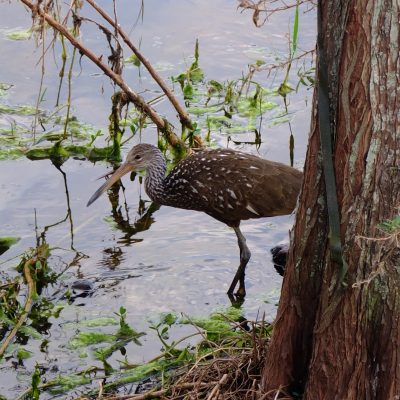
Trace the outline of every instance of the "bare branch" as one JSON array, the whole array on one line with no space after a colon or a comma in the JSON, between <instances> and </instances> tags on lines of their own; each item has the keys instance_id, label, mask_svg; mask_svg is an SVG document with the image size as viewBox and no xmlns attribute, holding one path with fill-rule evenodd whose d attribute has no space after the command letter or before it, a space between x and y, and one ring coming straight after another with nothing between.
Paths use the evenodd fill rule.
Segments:
<instances>
[{"instance_id":1,"label":"bare branch","mask_svg":"<svg viewBox=\"0 0 400 400\"><path fill-rule=\"evenodd\" d=\"M54 19L54 18L44 11L41 7L29 0L21 0L21 2L31 9L33 15L38 15L42 18L52 27L69 40L71 44L94 63L109 77L117 84L128 97L130 102L134 103L137 108L148 116L155 124L160 131L164 134L167 141L173 146L178 146L184 148L184 144L175 133L171 131L169 124L162 118L158 114L143 98L132 90L126 83L119 74L115 73L109 66L103 63L101 57L99 57L93 52L87 48L69 32L67 28Z\"/></svg>"},{"instance_id":2,"label":"bare branch","mask_svg":"<svg viewBox=\"0 0 400 400\"><path fill-rule=\"evenodd\" d=\"M239 3L238 8L242 8L242 12L246 10L253 10L253 14L252 18L254 23L256 27L261 27L268 19L271 15L277 12L287 10L303 4L309 4L311 9L317 5L315 0L299 0L298 3L294 1L290 3L287 3L283 0L260 0L256 1L250 0L240 0ZM261 13L265 15L263 20L261 22L259 21ZM275 3L279 3L281 5L268 6Z\"/></svg>"},{"instance_id":3,"label":"bare branch","mask_svg":"<svg viewBox=\"0 0 400 400\"><path fill-rule=\"evenodd\" d=\"M137 57L140 61L145 67L153 78L158 84L170 101L178 113L180 120L182 124L190 129L194 129L192 123L186 111L182 107L170 89L166 84L161 77L139 50L131 41L125 31L118 25L116 21L111 18L94 0L86 0L110 25L114 27L119 34L127 45Z\"/></svg>"}]
</instances>

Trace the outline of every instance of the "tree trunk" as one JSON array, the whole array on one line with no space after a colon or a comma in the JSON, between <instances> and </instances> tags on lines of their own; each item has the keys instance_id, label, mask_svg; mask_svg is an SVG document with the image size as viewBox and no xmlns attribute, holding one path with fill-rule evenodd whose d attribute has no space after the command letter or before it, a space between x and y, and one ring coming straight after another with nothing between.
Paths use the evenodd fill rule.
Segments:
<instances>
[{"instance_id":1,"label":"tree trunk","mask_svg":"<svg viewBox=\"0 0 400 400\"><path fill-rule=\"evenodd\" d=\"M263 375L263 390L273 398L278 390L288 393L303 393L303 399L315 400L328 399L394 399L400 399L400 266L399 231L389 234L379 226L399 214L400 200L400 9L399 0L319 0L323 41L328 70L331 124L334 135L334 163L343 248L343 257L349 268L345 279L347 286L337 290L338 267L331 261L328 236L329 230L324 177L322 169L316 95L314 96L312 125L305 167L305 174L278 312Z\"/></svg>"}]
</instances>

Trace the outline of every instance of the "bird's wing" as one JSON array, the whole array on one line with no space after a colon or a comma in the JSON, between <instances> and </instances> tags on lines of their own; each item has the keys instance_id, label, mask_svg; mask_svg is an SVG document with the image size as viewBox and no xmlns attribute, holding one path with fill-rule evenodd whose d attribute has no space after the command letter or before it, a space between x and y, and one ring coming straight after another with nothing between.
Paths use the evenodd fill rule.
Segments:
<instances>
[{"instance_id":1,"label":"bird's wing","mask_svg":"<svg viewBox=\"0 0 400 400\"><path fill-rule=\"evenodd\" d=\"M240 220L245 219L287 214L291 212L294 208L301 181L301 173L287 166L244 153L223 149L196 153L181 162L171 173L169 177L176 185L180 185L179 190L186 204L191 205L185 208L203 211L217 219L231 225L236 225Z\"/></svg>"}]
</instances>

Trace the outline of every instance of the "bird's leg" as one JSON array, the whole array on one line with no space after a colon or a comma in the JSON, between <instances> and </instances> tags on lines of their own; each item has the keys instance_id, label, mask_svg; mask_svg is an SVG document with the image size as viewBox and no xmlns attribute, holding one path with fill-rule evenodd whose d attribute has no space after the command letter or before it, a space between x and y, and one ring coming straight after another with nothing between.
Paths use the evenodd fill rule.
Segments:
<instances>
[{"instance_id":1,"label":"bird's leg","mask_svg":"<svg viewBox=\"0 0 400 400\"><path fill-rule=\"evenodd\" d=\"M251 256L251 253L249 249L246 244L246 240L244 236L240 230L239 226L234 228L234 230L238 239L238 243L240 251L240 264L228 291L228 295L232 295L233 292L238 282L239 282L239 288L237 292L236 291L236 296L243 298L246 294L245 289L245 269L248 262Z\"/></svg>"}]
</instances>

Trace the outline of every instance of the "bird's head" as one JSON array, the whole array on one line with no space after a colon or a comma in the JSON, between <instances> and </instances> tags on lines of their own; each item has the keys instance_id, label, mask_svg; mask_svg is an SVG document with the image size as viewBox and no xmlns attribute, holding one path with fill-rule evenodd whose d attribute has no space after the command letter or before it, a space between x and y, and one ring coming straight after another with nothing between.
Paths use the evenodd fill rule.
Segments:
<instances>
[{"instance_id":1,"label":"bird's head","mask_svg":"<svg viewBox=\"0 0 400 400\"><path fill-rule=\"evenodd\" d=\"M87 206L91 205L97 199L124 175L133 171L143 170L147 170L158 158L162 158L162 154L158 148L152 145L146 144L140 144L133 147L129 152L126 158L126 160L111 176L92 196L88 201Z\"/></svg>"}]
</instances>

